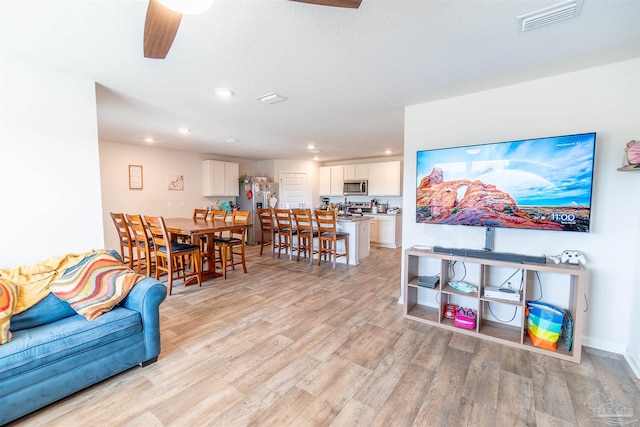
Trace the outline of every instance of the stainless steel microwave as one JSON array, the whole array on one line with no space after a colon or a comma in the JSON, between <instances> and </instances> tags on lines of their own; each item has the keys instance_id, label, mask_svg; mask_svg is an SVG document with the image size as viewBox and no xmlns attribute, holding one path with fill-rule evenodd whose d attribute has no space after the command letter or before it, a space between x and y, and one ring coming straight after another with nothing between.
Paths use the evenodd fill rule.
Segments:
<instances>
[{"instance_id":1,"label":"stainless steel microwave","mask_svg":"<svg viewBox=\"0 0 640 427\"><path fill-rule=\"evenodd\" d=\"M368 180L345 180L343 186L343 195L368 195Z\"/></svg>"}]
</instances>

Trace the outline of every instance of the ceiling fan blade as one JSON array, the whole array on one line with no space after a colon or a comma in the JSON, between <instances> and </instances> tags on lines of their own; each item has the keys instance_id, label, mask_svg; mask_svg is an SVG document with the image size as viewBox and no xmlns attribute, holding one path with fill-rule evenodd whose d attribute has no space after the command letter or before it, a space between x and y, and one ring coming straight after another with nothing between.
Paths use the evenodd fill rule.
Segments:
<instances>
[{"instance_id":1,"label":"ceiling fan blade","mask_svg":"<svg viewBox=\"0 0 640 427\"><path fill-rule=\"evenodd\" d=\"M165 7L156 0L149 0L148 8L145 22L144 37L144 57L148 58L161 59L165 58L173 42L182 18L182 14L173 11Z\"/></svg>"},{"instance_id":2,"label":"ceiling fan blade","mask_svg":"<svg viewBox=\"0 0 640 427\"><path fill-rule=\"evenodd\" d=\"M295 1L307 3L318 5L327 6L341 7L348 8L359 8L362 0L292 0Z\"/></svg>"}]
</instances>

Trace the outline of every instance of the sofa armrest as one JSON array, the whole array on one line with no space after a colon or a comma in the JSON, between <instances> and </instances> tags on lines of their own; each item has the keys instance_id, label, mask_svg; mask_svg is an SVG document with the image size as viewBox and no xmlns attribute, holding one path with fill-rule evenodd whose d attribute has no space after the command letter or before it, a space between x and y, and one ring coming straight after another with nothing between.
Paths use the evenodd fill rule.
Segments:
<instances>
[{"instance_id":1,"label":"sofa armrest","mask_svg":"<svg viewBox=\"0 0 640 427\"><path fill-rule=\"evenodd\" d=\"M158 356L160 352L160 336L159 313L159 306L166 297L167 293L166 285L152 278L145 278L134 286L126 297L120 304L124 307L138 312L141 314L146 351L146 360L151 359Z\"/></svg>"}]
</instances>

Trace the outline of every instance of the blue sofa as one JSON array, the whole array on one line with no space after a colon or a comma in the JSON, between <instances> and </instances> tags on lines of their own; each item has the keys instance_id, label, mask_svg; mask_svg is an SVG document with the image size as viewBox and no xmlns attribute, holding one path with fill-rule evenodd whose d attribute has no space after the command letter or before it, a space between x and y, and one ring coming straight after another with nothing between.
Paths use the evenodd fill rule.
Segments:
<instances>
[{"instance_id":1,"label":"blue sofa","mask_svg":"<svg viewBox=\"0 0 640 427\"><path fill-rule=\"evenodd\" d=\"M0 426L136 365L145 366L156 361L160 352L159 307L167 293L166 286L153 278L145 278L134 286L125 299L110 311L91 321L76 313L68 303L51 294L29 309L11 318L12 341L0 346Z\"/></svg>"}]
</instances>

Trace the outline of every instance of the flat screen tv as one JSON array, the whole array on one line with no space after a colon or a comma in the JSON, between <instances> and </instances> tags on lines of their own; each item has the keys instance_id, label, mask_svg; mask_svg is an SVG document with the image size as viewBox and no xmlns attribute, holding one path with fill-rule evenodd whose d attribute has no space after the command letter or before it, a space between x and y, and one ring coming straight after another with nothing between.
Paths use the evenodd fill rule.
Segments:
<instances>
[{"instance_id":1,"label":"flat screen tv","mask_svg":"<svg viewBox=\"0 0 640 427\"><path fill-rule=\"evenodd\" d=\"M416 222L432 224L457 224L473 226L589 232L590 226L593 176L596 134L589 133L426 150L417 152Z\"/></svg>"}]
</instances>

